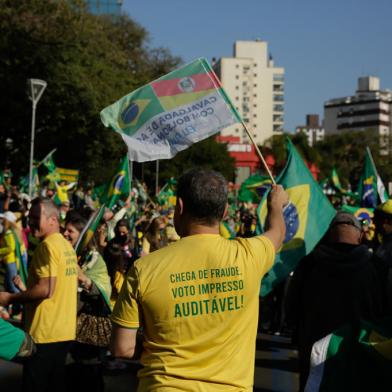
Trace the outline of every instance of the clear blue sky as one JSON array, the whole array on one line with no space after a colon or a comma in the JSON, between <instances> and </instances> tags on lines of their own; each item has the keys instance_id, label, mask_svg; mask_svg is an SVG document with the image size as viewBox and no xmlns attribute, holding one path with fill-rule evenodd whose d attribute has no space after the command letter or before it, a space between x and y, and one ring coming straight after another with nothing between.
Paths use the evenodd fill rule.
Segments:
<instances>
[{"instance_id":1,"label":"clear blue sky","mask_svg":"<svg viewBox=\"0 0 392 392\"><path fill-rule=\"evenodd\" d=\"M380 77L382 89L392 89L392 0L217 0L150 0L140 1L124 0L123 11L148 30L150 34L150 47L162 46L169 48L174 55L180 56L186 63L198 57L212 58L232 55L233 44L235 40L253 40L257 38L267 41L276 65L284 67L286 76L285 93L285 130L293 131L296 125L304 124L306 114L317 113L323 118L323 104L326 100L353 94L356 88L358 76L373 75Z\"/></svg>"}]
</instances>

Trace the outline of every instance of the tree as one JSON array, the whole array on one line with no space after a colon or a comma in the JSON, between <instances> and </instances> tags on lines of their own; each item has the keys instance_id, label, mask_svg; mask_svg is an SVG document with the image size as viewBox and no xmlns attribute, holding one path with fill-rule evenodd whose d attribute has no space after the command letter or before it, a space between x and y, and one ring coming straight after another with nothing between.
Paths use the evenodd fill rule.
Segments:
<instances>
[{"instance_id":1,"label":"tree","mask_svg":"<svg viewBox=\"0 0 392 392\"><path fill-rule=\"evenodd\" d=\"M215 170L223 174L227 180L234 181L234 160L227 151L226 144L217 143L214 136L193 145L189 148L179 153L171 160L159 160L159 183L162 187L170 177L176 178L188 169L196 166ZM155 184L156 162L143 163L143 175L150 190L155 188ZM141 179L141 164L135 164L135 175Z\"/></svg>"},{"instance_id":2,"label":"tree","mask_svg":"<svg viewBox=\"0 0 392 392\"><path fill-rule=\"evenodd\" d=\"M4 115L2 126L4 130L0 135L0 148L4 150L5 140L9 138L13 140L12 171L22 174L27 172L29 152L31 117L31 106L26 93L26 82L28 78L38 78L47 81L48 86L37 107L36 138L35 158L40 159L52 149L57 148L55 159L57 165L82 169L82 177L104 180L109 177L119 158L125 154L126 149L119 135L103 127L98 114L105 107L129 92L173 69L180 63L180 59L172 56L167 49L148 47L148 32L127 16L114 19L91 15L84 11L83 1L49 0L44 2L40 0L0 0L0 80L3 90L0 100Z\"/></svg>"}]
</instances>

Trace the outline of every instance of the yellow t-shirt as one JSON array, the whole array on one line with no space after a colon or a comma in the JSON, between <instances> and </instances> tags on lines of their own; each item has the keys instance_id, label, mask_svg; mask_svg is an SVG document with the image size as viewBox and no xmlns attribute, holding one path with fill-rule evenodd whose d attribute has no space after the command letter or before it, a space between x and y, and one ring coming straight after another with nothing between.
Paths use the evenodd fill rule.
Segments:
<instances>
[{"instance_id":1,"label":"yellow t-shirt","mask_svg":"<svg viewBox=\"0 0 392 392\"><path fill-rule=\"evenodd\" d=\"M272 267L275 255L274 246L268 238L261 236L248 239L239 238L231 241L223 238L219 235L201 234L184 238L135 262L126 279L112 315L112 322L127 328L136 328L143 324L145 336L144 347L141 360L144 367L139 373L139 391L251 391L253 384L255 349L255 342L257 330L259 295L261 278Z\"/></svg>"},{"instance_id":2,"label":"yellow t-shirt","mask_svg":"<svg viewBox=\"0 0 392 392\"><path fill-rule=\"evenodd\" d=\"M52 297L39 302L34 302L26 304L26 330L33 338L36 343L48 343L72 340L75 338L76 328L77 296L77 258L74 250L68 241L59 233L54 233L43 240L37 247L34 253L32 261L29 267L29 272L27 284L27 288L31 287L37 282L39 278L56 277L56 285Z\"/></svg>"}]
</instances>

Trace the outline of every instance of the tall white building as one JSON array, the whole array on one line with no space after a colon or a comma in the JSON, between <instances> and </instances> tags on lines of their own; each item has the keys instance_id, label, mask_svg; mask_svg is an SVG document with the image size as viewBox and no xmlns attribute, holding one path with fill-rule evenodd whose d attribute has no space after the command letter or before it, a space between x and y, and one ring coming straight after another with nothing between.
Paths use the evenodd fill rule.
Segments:
<instances>
[{"instance_id":1,"label":"tall white building","mask_svg":"<svg viewBox=\"0 0 392 392\"><path fill-rule=\"evenodd\" d=\"M346 131L358 131L375 130L378 132L380 140L380 155L387 155L390 153L391 133L391 125L392 95L392 91L388 90L380 90L380 83L379 78L372 76L367 76L358 78L358 88L355 95L330 100L324 103L324 126L326 134L336 133Z\"/></svg>"},{"instance_id":2,"label":"tall white building","mask_svg":"<svg viewBox=\"0 0 392 392\"><path fill-rule=\"evenodd\" d=\"M319 123L319 116L316 114L311 114L306 116L306 125L301 125L296 127L296 133L304 133L306 136L308 141L308 145L312 147L318 142L324 140L325 135L325 131L323 127Z\"/></svg>"},{"instance_id":3,"label":"tall white building","mask_svg":"<svg viewBox=\"0 0 392 392\"><path fill-rule=\"evenodd\" d=\"M213 66L223 86L255 139L256 143L260 144L273 135L281 134L283 130L284 118L284 68L274 66L274 62L268 52L268 43L260 40L254 41L236 41L234 45L234 57L223 57ZM239 136L241 143L251 143L242 125L238 124L227 128L220 133L224 136Z\"/></svg>"}]
</instances>

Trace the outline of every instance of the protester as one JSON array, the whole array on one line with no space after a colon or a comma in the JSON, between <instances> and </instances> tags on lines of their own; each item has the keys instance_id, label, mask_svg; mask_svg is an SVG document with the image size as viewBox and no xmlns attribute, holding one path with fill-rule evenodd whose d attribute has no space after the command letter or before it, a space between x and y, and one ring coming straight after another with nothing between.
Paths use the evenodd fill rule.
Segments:
<instances>
[{"instance_id":1,"label":"protester","mask_svg":"<svg viewBox=\"0 0 392 392\"><path fill-rule=\"evenodd\" d=\"M36 354L24 363L23 376L23 391L30 391L39 392L52 390L65 391L65 360L71 341L75 339L76 325L77 275L77 266L76 255L72 247L59 232L59 212L57 206L50 200L37 199L33 200L29 215L30 227L33 235L42 241L37 247L30 265L26 291L15 293L0 292L0 305L7 306L12 303L25 303L25 324L26 332L30 334L36 343L37 349Z\"/></svg>"},{"instance_id":2,"label":"protester","mask_svg":"<svg viewBox=\"0 0 392 392\"><path fill-rule=\"evenodd\" d=\"M369 320L374 320L384 315L384 304L382 284L381 278L376 267L376 261L366 245L360 245L363 234L360 223L353 215L343 212L338 212L331 224L325 241L301 261L293 276L287 297L287 318L297 330L298 347L300 364L300 391L304 390L309 370L312 345L317 341L346 323L357 321L362 318Z\"/></svg>"},{"instance_id":3,"label":"protester","mask_svg":"<svg viewBox=\"0 0 392 392\"><path fill-rule=\"evenodd\" d=\"M125 266L125 270L128 271L128 270L138 256L138 250L134 239L132 235L131 230L128 219L122 219L117 222L114 231L115 235L113 239L109 241L107 246L112 248L114 244L119 245L121 249Z\"/></svg>"},{"instance_id":4,"label":"protester","mask_svg":"<svg viewBox=\"0 0 392 392\"><path fill-rule=\"evenodd\" d=\"M124 281L125 276L127 269L127 263L124 257L123 251L121 245L116 243L112 243L105 248L104 258L107 265L108 273L110 277L110 281L112 286L112 291L110 299L113 308L117 300Z\"/></svg>"},{"instance_id":5,"label":"protester","mask_svg":"<svg viewBox=\"0 0 392 392\"><path fill-rule=\"evenodd\" d=\"M4 214L0 214L0 219L4 228L2 233L0 235L0 258L4 264L6 269L5 282L5 290L11 293L18 293L19 289L14 284L13 279L19 274L26 275L27 265L27 254L21 232L16 225L16 215L10 211L6 211ZM13 316L20 314L20 308L19 304L15 304L12 310ZM4 317L7 310L3 308L2 312Z\"/></svg>"},{"instance_id":6,"label":"protester","mask_svg":"<svg viewBox=\"0 0 392 392\"><path fill-rule=\"evenodd\" d=\"M219 174L208 170L194 169L182 175L178 182L175 215L175 227L182 240L138 260L130 270L112 315L114 326L112 338L112 351L115 356L131 358L134 354L137 329L143 324L144 340L141 362L145 366L139 373L139 390L208 390L218 385L223 390L252 390L260 283L262 277L272 266L276 250L281 246L285 233L285 227L282 211L288 200L286 192L279 186L273 186L269 202L269 228L264 235L248 239L227 240L219 235L219 224L227 208L227 188L225 179Z\"/></svg>"},{"instance_id":7,"label":"protester","mask_svg":"<svg viewBox=\"0 0 392 392\"><path fill-rule=\"evenodd\" d=\"M144 256L150 253L167 246L168 242L165 230L165 226L163 222L161 217L159 216L153 216L150 221L143 237L142 244L142 255Z\"/></svg>"},{"instance_id":8,"label":"protester","mask_svg":"<svg viewBox=\"0 0 392 392\"><path fill-rule=\"evenodd\" d=\"M78 262L79 299L76 341L72 346L71 353L75 363L71 366L69 385L71 391L84 391L88 389L99 392L104 390L103 365L111 328L108 316L111 311L110 299L111 293L111 287L106 264L98 251L93 237L86 246ZM72 213L66 218L64 236L74 248L87 221L77 213Z\"/></svg>"}]
</instances>

